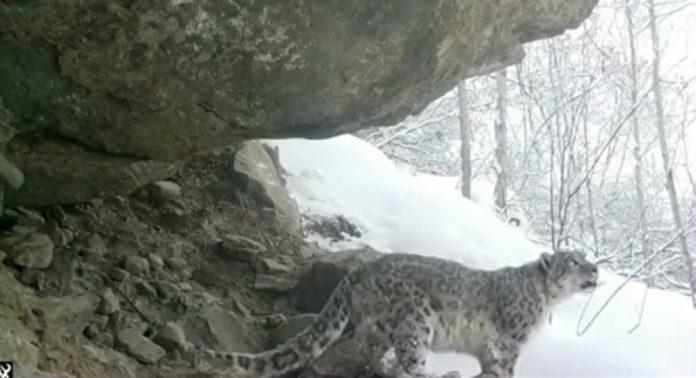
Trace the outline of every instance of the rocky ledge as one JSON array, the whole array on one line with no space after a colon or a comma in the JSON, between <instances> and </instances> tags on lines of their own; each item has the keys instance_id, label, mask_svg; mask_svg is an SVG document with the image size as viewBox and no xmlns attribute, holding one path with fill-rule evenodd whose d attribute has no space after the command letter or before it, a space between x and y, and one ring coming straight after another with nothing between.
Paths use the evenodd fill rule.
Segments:
<instances>
[{"instance_id":1,"label":"rocky ledge","mask_svg":"<svg viewBox=\"0 0 696 378\"><path fill-rule=\"evenodd\" d=\"M318 0L303 1L213 0L133 1L64 0L60 1L0 1L0 145L7 159L0 161L0 178L8 203L14 206L74 203L104 196L130 193L152 181L170 176L179 162L195 154L253 138L298 136L324 137L369 126L394 124L451 89L459 79L488 72L519 61L523 57L522 43L559 34L580 24L590 13L597 0L406 1Z\"/></svg>"}]
</instances>

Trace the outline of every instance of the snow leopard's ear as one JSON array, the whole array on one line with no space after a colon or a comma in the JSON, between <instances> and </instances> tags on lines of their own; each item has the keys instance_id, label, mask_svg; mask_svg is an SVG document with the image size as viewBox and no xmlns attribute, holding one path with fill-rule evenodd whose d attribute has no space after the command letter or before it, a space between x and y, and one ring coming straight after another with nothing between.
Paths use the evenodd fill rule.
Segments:
<instances>
[{"instance_id":1,"label":"snow leopard's ear","mask_svg":"<svg viewBox=\"0 0 696 378\"><path fill-rule=\"evenodd\" d=\"M540 265L543 271L549 271L551 264L552 254L545 252L541 254L539 261L540 261Z\"/></svg>"}]
</instances>

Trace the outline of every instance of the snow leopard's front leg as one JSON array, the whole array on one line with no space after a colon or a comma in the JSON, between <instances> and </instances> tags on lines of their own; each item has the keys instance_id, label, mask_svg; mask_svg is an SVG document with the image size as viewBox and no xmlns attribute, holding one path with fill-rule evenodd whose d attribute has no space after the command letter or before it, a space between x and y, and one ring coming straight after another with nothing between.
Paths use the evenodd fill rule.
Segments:
<instances>
[{"instance_id":1,"label":"snow leopard's front leg","mask_svg":"<svg viewBox=\"0 0 696 378\"><path fill-rule=\"evenodd\" d=\"M508 339L499 339L488 341L479 356L479 362L481 366L481 373L475 377L488 378L506 378L514 376L514 369L519 353L519 344L517 341Z\"/></svg>"}]
</instances>

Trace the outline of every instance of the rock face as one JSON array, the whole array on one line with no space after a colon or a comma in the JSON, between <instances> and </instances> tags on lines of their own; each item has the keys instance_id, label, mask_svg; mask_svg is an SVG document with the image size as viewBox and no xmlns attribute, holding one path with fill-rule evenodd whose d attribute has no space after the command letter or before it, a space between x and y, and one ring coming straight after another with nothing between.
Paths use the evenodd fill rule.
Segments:
<instances>
[{"instance_id":1,"label":"rock face","mask_svg":"<svg viewBox=\"0 0 696 378\"><path fill-rule=\"evenodd\" d=\"M291 233L300 232L300 216L298 206L285 189L285 181L281 174L282 168L279 161L268 152L274 150L256 141L251 141L244 144L242 148L235 153L232 175L237 187L238 194L254 202L271 213L276 224Z\"/></svg>"},{"instance_id":2,"label":"rock face","mask_svg":"<svg viewBox=\"0 0 696 378\"><path fill-rule=\"evenodd\" d=\"M7 144L6 157L23 171L26 180L19 192L8 193L9 203L42 204L79 201L100 195L129 191L171 173L172 161L239 141L267 137L324 137L368 126L392 124L423 107L453 87L461 78L487 72L521 60L521 43L558 34L586 19L597 0L559 1L555 0L447 1L381 1L341 0L296 2L239 0L225 1L108 1L79 0L67 2L5 2L0 9L0 122L0 144Z\"/></svg>"}]
</instances>

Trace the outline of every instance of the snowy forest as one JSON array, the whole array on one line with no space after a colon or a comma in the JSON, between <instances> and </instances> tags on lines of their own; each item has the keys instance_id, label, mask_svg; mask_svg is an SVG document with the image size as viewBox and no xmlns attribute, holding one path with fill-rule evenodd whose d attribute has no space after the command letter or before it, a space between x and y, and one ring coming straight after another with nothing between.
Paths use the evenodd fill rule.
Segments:
<instances>
[{"instance_id":1,"label":"snowy forest","mask_svg":"<svg viewBox=\"0 0 696 378\"><path fill-rule=\"evenodd\" d=\"M696 36L693 26L694 3L690 1L628 0L603 0L580 28L560 36L527 45L523 62L490 75L461 81L456 88L398 126L375 128L357 133L392 159L415 172L457 177L462 195L493 207L501 218L524 229L531 239L554 250L582 249L608 268L656 287L689 294L695 307L693 254L696 249L696 107L696 56L693 44Z\"/></svg>"}]
</instances>

